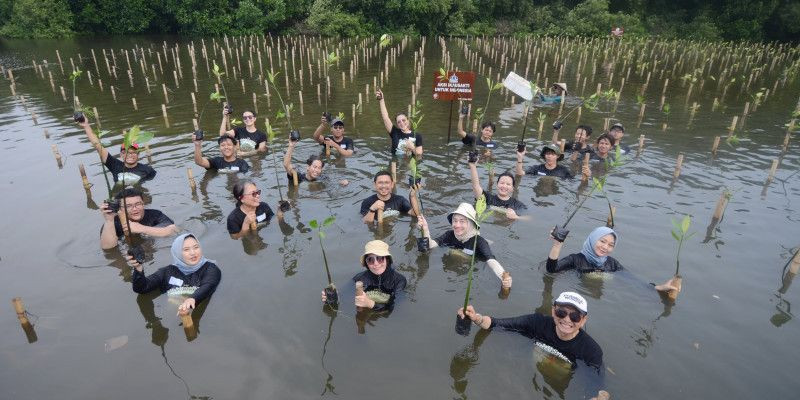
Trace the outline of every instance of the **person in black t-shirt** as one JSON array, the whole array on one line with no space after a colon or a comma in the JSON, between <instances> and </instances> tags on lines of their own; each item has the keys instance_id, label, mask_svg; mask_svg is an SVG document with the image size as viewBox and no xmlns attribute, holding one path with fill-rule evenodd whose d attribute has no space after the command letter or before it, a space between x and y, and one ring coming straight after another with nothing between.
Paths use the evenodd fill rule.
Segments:
<instances>
[{"instance_id":1,"label":"person in black t-shirt","mask_svg":"<svg viewBox=\"0 0 800 400\"><path fill-rule=\"evenodd\" d=\"M116 197L120 202L120 207L127 206L126 210L131 232L137 234L143 234L155 237L164 237L174 235L178 231L173 221L160 211L152 209L145 209L141 191L133 188L127 188L117 193ZM100 243L102 249L110 249L117 246L119 238L123 237L128 228L128 224L122 224L117 213L110 210L107 202L103 202L99 208L105 221L101 229Z\"/></svg>"},{"instance_id":2,"label":"person in black t-shirt","mask_svg":"<svg viewBox=\"0 0 800 400\"><path fill-rule=\"evenodd\" d=\"M391 311L397 298L405 289L407 282L405 277L392 268L392 257L390 253L388 244L380 240L374 240L366 243L364 252L361 258L361 264L366 270L355 275L352 280L363 284L363 294L355 296L354 302L356 307L368 308L374 311ZM323 303L328 299L323 289L321 296Z\"/></svg>"},{"instance_id":3,"label":"person in black t-shirt","mask_svg":"<svg viewBox=\"0 0 800 400\"><path fill-rule=\"evenodd\" d=\"M345 131L344 122L338 118L334 118L330 123L330 131L332 134L325 137L321 136L323 132L328 125L328 121L324 114L321 118L321 122L313 134L314 139L323 146L327 146L337 151L341 156L348 157L354 154L354 147L353 140L344 136Z\"/></svg>"},{"instance_id":4,"label":"person in black t-shirt","mask_svg":"<svg viewBox=\"0 0 800 400\"><path fill-rule=\"evenodd\" d=\"M134 268L132 278L132 287L134 292L142 294L157 290L170 296L186 296L185 300L178 306L178 314L191 312L197 304L210 297L215 291L221 279L221 272L214 262L204 257L199 243L194 235L189 233L180 235L174 240L171 248L172 264L161 268L151 275L145 276L142 265L130 256L126 256L128 265Z\"/></svg>"},{"instance_id":5,"label":"person in black t-shirt","mask_svg":"<svg viewBox=\"0 0 800 400\"><path fill-rule=\"evenodd\" d=\"M423 140L422 135L413 131L411 121L405 113L401 112L396 115L396 126L392 121L389 116L382 91L376 90L376 97L379 102L381 115L385 128L391 139L391 145L390 152L392 155L405 154L413 154L418 157L422 156L423 152Z\"/></svg>"},{"instance_id":6,"label":"person in black t-shirt","mask_svg":"<svg viewBox=\"0 0 800 400\"><path fill-rule=\"evenodd\" d=\"M500 174L497 179L497 194L490 193L486 193L481 186L477 170L476 163L470 162L468 164L470 169L472 189L476 199L485 196L487 207L504 214L508 219L515 220L521 218L520 213L528 207L525 204L513 197L515 180L513 176L507 172Z\"/></svg>"},{"instance_id":7,"label":"person in black t-shirt","mask_svg":"<svg viewBox=\"0 0 800 400\"><path fill-rule=\"evenodd\" d=\"M500 280L503 288L510 288L512 283L511 275L503 278L505 270L500 263L496 260L486 239L477 233L480 227L476 217L476 212L473 206L467 203L461 203L454 211L447 215L448 221L451 225L452 229L432 240L427 221L423 215L418 216L418 225L423 231L423 235L429 240L429 248L433 249L438 246L447 247L458 250L469 256L473 256L473 248L475 249L474 256L481 261L485 261Z\"/></svg>"},{"instance_id":8,"label":"person in black t-shirt","mask_svg":"<svg viewBox=\"0 0 800 400\"><path fill-rule=\"evenodd\" d=\"M83 123L78 123L84 130L87 137L91 143L95 146L98 151L102 161L112 174L113 179L115 183L124 180L126 185L131 185L153 179L156 175L156 171L148 165L142 164L138 162L139 158L138 151L140 146L134 142L126 152L124 145L120 149L120 156L121 160L111 156L108 150L101 145L99 139L93 131L87 117Z\"/></svg>"},{"instance_id":9,"label":"person in black t-shirt","mask_svg":"<svg viewBox=\"0 0 800 400\"><path fill-rule=\"evenodd\" d=\"M574 139L565 143L565 153L571 153L570 159L574 161L582 157L583 153L589 151L591 146L588 142L593 130L591 126L587 125L580 125L576 127Z\"/></svg>"},{"instance_id":10,"label":"person in black t-shirt","mask_svg":"<svg viewBox=\"0 0 800 400\"><path fill-rule=\"evenodd\" d=\"M518 175L554 176L563 179L571 179L573 177L568 168L558 164L558 161L562 160L564 156L560 151L560 148L554 144L547 144L541 149L540 156L545 162L535 167L530 167L523 170L523 158L526 150L517 153L517 159L516 170Z\"/></svg>"},{"instance_id":11,"label":"person in black t-shirt","mask_svg":"<svg viewBox=\"0 0 800 400\"><path fill-rule=\"evenodd\" d=\"M324 162L318 155L310 155L306 161L307 167L306 172L302 173L297 172L291 163L293 154L297 141L293 141L290 136L288 147L283 159L283 165L287 175L290 184L293 184L293 175L296 173L298 177L298 184L306 181L311 182L316 181L321 179L324 166ZM349 184L349 180L342 179L338 181L340 185L345 186Z\"/></svg>"},{"instance_id":12,"label":"person in black t-shirt","mask_svg":"<svg viewBox=\"0 0 800 400\"><path fill-rule=\"evenodd\" d=\"M265 153L267 150L267 137L265 133L259 130L256 126L256 114L251 110L243 110L242 117L245 127L240 126L230 130L226 130L229 119L229 115L227 106L223 108L223 116L219 132L220 136L226 135L230 137L234 138L238 141L237 154L240 157L245 157L260 153Z\"/></svg>"},{"instance_id":13,"label":"person in black t-shirt","mask_svg":"<svg viewBox=\"0 0 800 400\"><path fill-rule=\"evenodd\" d=\"M412 186L408 199L393 193L394 183L390 172L383 170L377 173L373 179L376 194L364 199L361 204L360 212L363 217L362 221L366 223L373 223L377 218L378 211L381 210L384 218L396 216L402 213L417 216L418 206L416 196L416 189Z\"/></svg>"},{"instance_id":14,"label":"person in black t-shirt","mask_svg":"<svg viewBox=\"0 0 800 400\"><path fill-rule=\"evenodd\" d=\"M243 181L235 184L232 190L232 194L236 200L236 206L227 217L227 229L233 238L237 239L252 231L254 227L257 228L266 225L270 221L274 214L272 210L267 203L260 201L261 192L253 182L249 181ZM283 219L283 213L279 207L277 217Z\"/></svg>"},{"instance_id":15,"label":"person in black t-shirt","mask_svg":"<svg viewBox=\"0 0 800 400\"><path fill-rule=\"evenodd\" d=\"M464 121L467 114L459 113L459 116L457 128L463 144L470 146L480 146L490 150L495 150L498 145L492 138L494 133L496 132L496 125L490 121L483 122L481 125L480 136L476 138L475 134L466 132L463 127Z\"/></svg>"},{"instance_id":16,"label":"person in black t-shirt","mask_svg":"<svg viewBox=\"0 0 800 400\"><path fill-rule=\"evenodd\" d=\"M559 260L560 251L569 231L557 226L550 232L553 243L547 259L546 268L547 272L552 273L575 269L579 273L602 272L616 272L624 270L623 266L614 258L610 256L618 241L618 234L613 229L603 226L595 228L587 237L584 242L580 253L571 254ZM675 283L675 277L662 284L654 286L655 290L667 293L680 290Z\"/></svg>"},{"instance_id":17,"label":"person in black t-shirt","mask_svg":"<svg viewBox=\"0 0 800 400\"><path fill-rule=\"evenodd\" d=\"M604 373L602 349L598 344L583 328L588 319L588 308L586 300L579 294L574 292L563 292L555 300L549 316L536 313L510 318L495 318L477 313L473 306L468 305L466 309L460 308L457 312L460 318L467 317L482 329L490 329L498 327L517 332L533 339L538 347L553 356L569 362L573 369L577 366L576 361L581 360L595 369L601 380L598 384L602 389ZM597 398L608 398L608 393L603 390L599 390Z\"/></svg>"},{"instance_id":18,"label":"person in black t-shirt","mask_svg":"<svg viewBox=\"0 0 800 400\"><path fill-rule=\"evenodd\" d=\"M620 123L614 123L610 128L608 134L614 138L616 145L620 146L620 153L624 155L630 152L630 147L626 145L622 144L622 139L624 135L625 131L624 126Z\"/></svg>"},{"instance_id":19,"label":"person in black t-shirt","mask_svg":"<svg viewBox=\"0 0 800 400\"><path fill-rule=\"evenodd\" d=\"M242 159L236 157L236 148L237 140L226 135L220 136L217 141L219 145L221 156L210 158L203 157L201 147L202 141L196 140L194 134L192 134L192 140L194 144L194 159L196 164L208 170L216 170L222 172L234 173L239 172L245 173L249 171L249 164Z\"/></svg>"}]
</instances>

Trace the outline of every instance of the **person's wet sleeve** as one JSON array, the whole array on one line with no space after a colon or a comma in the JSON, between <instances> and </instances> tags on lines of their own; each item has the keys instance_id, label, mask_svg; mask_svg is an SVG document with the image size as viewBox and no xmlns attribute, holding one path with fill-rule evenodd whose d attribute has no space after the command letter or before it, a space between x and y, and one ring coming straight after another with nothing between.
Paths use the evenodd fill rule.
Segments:
<instances>
[{"instance_id":1,"label":"person's wet sleeve","mask_svg":"<svg viewBox=\"0 0 800 400\"><path fill-rule=\"evenodd\" d=\"M211 263L206 269L201 279L201 282L198 288L191 296L198 303L210 296L215 290L221 279L221 272L217 266Z\"/></svg>"},{"instance_id":2,"label":"person's wet sleeve","mask_svg":"<svg viewBox=\"0 0 800 400\"><path fill-rule=\"evenodd\" d=\"M144 272L133 269L132 280L132 287L134 292L142 294L147 293L156 289L161 289L161 284L163 281L166 268L161 268L154 273L148 276L145 276Z\"/></svg>"}]
</instances>

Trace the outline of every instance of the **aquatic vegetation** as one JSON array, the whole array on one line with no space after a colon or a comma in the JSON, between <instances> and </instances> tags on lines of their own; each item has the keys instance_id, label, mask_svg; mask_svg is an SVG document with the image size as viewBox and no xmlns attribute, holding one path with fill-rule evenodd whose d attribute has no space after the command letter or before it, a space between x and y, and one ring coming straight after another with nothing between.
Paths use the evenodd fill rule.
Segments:
<instances>
[{"instance_id":1,"label":"aquatic vegetation","mask_svg":"<svg viewBox=\"0 0 800 400\"><path fill-rule=\"evenodd\" d=\"M485 115L490 103L492 93L502 88L503 86L502 82L493 82L490 78L486 77L486 82L488 90L486 103L483 108L479 107L475 109L474 114L478 120L480 125L483 122Z\"/></svg>"},{"instance_id":2,"label":"aquatic vegetation","mask_svg":"<svg viewBox=\"0 0 800 400\"><path fill-rule=\"evenodd\" d=\"M676 268L675 275L678 276L679 274L680 262L680 254L683 242L693 236L695 232L689 233L688 232L690 228L691 220L690 215L685 215L679 224L675 219L671 219L673 227L671 231L671 235L678 243L676 258Z\"/></svg>"},{"instance_id":3,"label":"aquatic vegetation","mask_svg":"<svg viewBox=\"0 0 800 400\"><path fill-rule=\"evenodd\" d=\"M224 96L224 98L228 100L229 102L229 97L226 90L224 83L224 80L221 79L224 74L225 76L225 73L221 71L218 65L214 61L212 70L213 74L217 77L217 79L220 83L223 90ZM230 106L230 103L227 104Z\"/></svg>"},{"instance_id":4,"label":"aquatic vegetation","mask_svg":"<svg viewBox=\"0 0 800 400\"><path fill-rule=\"evenodd\" d=\"M274 149L274 146L276 133L269 122L267 121L266 129L267 133L268 141L269 145L272 146L271 156L276 179L278 185L279 197L279 209L284 212L290 209L290 205L288 201L284 200L282 193L282 181L280 178L278 171L278 166Z\"/></svg>"},{"instance_id":5,"label":"aquatic vegetation","mask_svg":"<svg viewBox=\"0 0 800 400\"><path fill-rule=\"evenodd\" d=\"M469 302L470 295L473 279L473 275L475 260L475 255L477 247L477 243L480 235L480 230L476 228L476 234L473 238L473 245L468 272L468 281L464 300L463 309L466 310ZM486 196L480 196L475 203L476 218L478 225L485 220L489 216L486 212L487 207L486 200ZM466 317L462 319L457 316L457 322L456 331L463 335L469 334L469 328L471 323L470 319ZM462 321L466 321L466 326Z\"/></svg>"}]
</instances>

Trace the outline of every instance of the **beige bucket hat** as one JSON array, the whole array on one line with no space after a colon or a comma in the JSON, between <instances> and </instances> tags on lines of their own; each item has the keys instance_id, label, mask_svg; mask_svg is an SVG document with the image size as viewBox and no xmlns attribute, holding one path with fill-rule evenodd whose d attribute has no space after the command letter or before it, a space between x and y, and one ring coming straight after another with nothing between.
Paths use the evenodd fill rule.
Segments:
<instances>
[{"instance_id":1,"label":"beige bucket hat","mask_svg":"<svg viewBox=\"0 0 800 400\"><path fill-rule=\"evenodd\" d=\"M366 266L366 261L365 259L366 255L371 254L388 257L391 259L391 255L389 251L389 245L383 241L379 240L373 240L366 243L364 250L364 252L361 257L361 262L362 266Z\"/></svg>"},{"instance_id":2,"label":"beige bucket hat","mask_svg":"<svg viewBox=\"0 0 800 400\"><path fill-rule=\"evenodd\" d=\"M459 214L465 217L471 221L475 224L476 229L480 229L480 226L477 220L476 216L476 212L473 206L468 203L462 202L455 210L447 215L448 222L452 224L452 218L453 214Z\"/></svg>"}]
</instances>

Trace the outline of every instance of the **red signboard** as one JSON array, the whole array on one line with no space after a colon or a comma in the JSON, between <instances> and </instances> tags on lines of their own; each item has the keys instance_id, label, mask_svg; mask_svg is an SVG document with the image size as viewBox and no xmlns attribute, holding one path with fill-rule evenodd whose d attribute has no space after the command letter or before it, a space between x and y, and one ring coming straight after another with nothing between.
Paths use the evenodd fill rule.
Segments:
<instances>
[{"instance_id":1,"label":"red signboard","mask_svg":"<svg viewBox=\"0 0 800 400\"><path fill-rule=\"evenodd\" d=\"M433 99L438 100L450 101L459 100L472 100L475 76L474 72L468 71L448 71L446 76L443 78L437 70L434 74L433 93Z\"/></svg>"}]
</instances>

